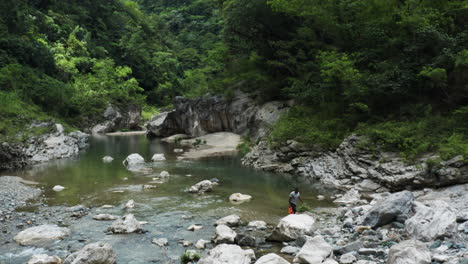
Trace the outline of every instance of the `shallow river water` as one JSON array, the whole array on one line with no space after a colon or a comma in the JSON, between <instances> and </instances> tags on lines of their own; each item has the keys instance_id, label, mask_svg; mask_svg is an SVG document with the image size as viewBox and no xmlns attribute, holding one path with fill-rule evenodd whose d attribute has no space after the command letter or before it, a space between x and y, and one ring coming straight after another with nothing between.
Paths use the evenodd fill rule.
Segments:
<instances>
[{"instance_id":1,"label":"shallow river water","mask_svg":"<svg viewBox=\"0 0 468 264\"><path fill-rule=\"evenodd\" d=\"M117 253L119 263L176 263L185 249L177 241L183 239L195 242L201 238L209 241L214 233L213 223L220 218L233 213L240 214L242 221L261 220L273 225L287 213L288 201L288 194L295 186L299 187L304 201L311 208L332 206L331 201L318 201L315 197L319 194L326 194L327 190L312 184L297 176L268 173L242 167L238 157L217 158L194 161L179 160L173 150L176 146L162 142L158 139L148 139L143 135L132 135L128 136L102 136L90 138L90 147L75 158L42 164L27 170L15 172L16 176L39 182L44 189L44 201L53 211L54 206L72 206L80 204L93 208L89 215L73 221L68 225L73 234L68 238L45 248L20 247L13 243L0 247L0 263L21 263L32 253L45 252L51 254L64 255L69 248L79 247L92 242L100 241L109 242ZM104 232L111 222L101 222L92 220L92 214L105 213L125 215L122 204L131 199L135 201L136 207L131 211L139 221L148 221L144 227L148 232L143 234L111 235ZM121 162L131 153L140 153L148 162L154 153L165 153L167 160L147 163L152 172L129 172ZM215 187L213 192L202 195L189 194L185 190L195 183L211 178L218 178L221 184ZM172 175L163 183L157 184L157 189L143 189L143 184L148 184L164 169ZM229 195L237 192L248 194L254 197L251 201L238 205L231 204L228 200ZM169 239L169 247L161 248L151 243L152 238L164 238ZM202 224L204 228L194 232L186 230L190 224ZM54 185L64 185L66 189L58 193L51 190ZM113 156L114 162L106 164L102 162L102 156ZM105 204L115 205L110 209L98 209ZM27 210L39 210L33 207Z\"/></svg>"}]
</instances>

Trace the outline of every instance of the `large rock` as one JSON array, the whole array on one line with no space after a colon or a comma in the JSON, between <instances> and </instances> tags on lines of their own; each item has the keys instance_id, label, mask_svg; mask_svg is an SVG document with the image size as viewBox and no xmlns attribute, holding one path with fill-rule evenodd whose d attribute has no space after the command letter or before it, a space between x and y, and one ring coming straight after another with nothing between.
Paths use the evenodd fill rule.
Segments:
<instances>
[{"instance_id":1,"label":"large rock","mask_svg":"<svg viewBox=\"0 0 468 264\"><path fill-rule=\"evenodd\" d=\"M123 162L124 165L128 166L140 164L146 163L145 162L144 158L140 155L136 153L132 153L134 154L129 155Z\"/></svg>"},{"instance_id":2,"label":"large rock","mask_svg":"<svg viewBox=\"0 0 468 264\"><path fill-rule=\"evenodd\" d=\"M188 191L190 193L195 193L202 194L207 192L211 192L214 184L209 180L204 180L190 187Z\"/></svg>"},{"instance_id":3,"label":"large rock","mask_svg":"<svg viewBox=\"0 0 468 264\"><path fill-rule=\"evenodd\" d=\"M405 222L407 231L414 237L423 241L431 241L435 239L453 236L457 229L457 224L456 222L457 212L445 202L440 200L436 200L432 201L429 201L424 204L415 201L415 206L414 210L416 211L415 215Z\"/></svg>"},{"instance_id":4,"label":"large rock","mask_svg":"<svg viewBox=\"0 0 468 264\"><path fill-rule=\"evenodd\" d=\"M136 220L136 219L133 214L128 214L126 215L120 219L119 219L112 223L112 224L108 229L108 231L119 234L124 234L129 233L140 232L142 229L140 222Z\"/></svg>"},{"instance_id":5,"label":"large rock","mask_svg":"<svg viewBox=\"0 0 468 264\"><path fill-rule=\"evenodd\" d=\"M220 219L215 222L215 225L226 225L231 227L236 226L237 226L240 224L240 220L241 220L239 216L234 214L230 215L229 215Z\"/></svg>"},{"instance_id":6,"label":"large rock","mask_svg":"<svg viewBox=\"0 0 468 264\"><path fill-rule=\"evenodd\" d=\"M323 151L309 148L303 149L295 147L293 141L284 142L279 148L271 149L266 141L262 141L254 147L242 160L243 165L252 166L258 169L298 174L322 183L323 185L345 190L356 188L365 192L400 191L412 186L420 188L430 186L439 187L468 182L468 163L459 162L464 158L460 156L448 161L440 162L440 169L430 169L427 164L428 157L424 157L409 165L399 153L381 152L376 154L375 151L364 149L366 138L352 134L344 140L335 151Z\"/></svg>"},{"instance_id":7,"label":"large rock","mask_svg":"<svg viewBox=\"0 0 468 264\"><path fill-rule=\"evenodd\" d=\"M57 256L50 256L46 254L36 254L38 255L33 255L31 259L26 263L29 264L62 264L62 259L61 259Z\"/></svg>"},{"instance_id":8,"label":"large rock","mask_svg":"<svg viewBox=\"0 0 468 264\"><path fill-rule=\"evenodd\" d=\"M408 216L411 211L414 200L414 194L408 191L402 191L391 195L381 199L370 209L364 218L363 225L367 226L376 227L382 226L390 223L397 219L398 216Z\"/></svg>"},{"instance_id":9,"label":"large rock","mask_svg":"<svg viewBox=\"0 0 468 264\"><path fill-rule=\"evenodd\" d=\"M80 250L70 255L64 260L63 264L112 264L116 263L116 254L110 245L102 242L95 243L89 244Z\"/></svg>"},{"instance_id":10,"label":"large rock","mask_svg":"<svg viewBox=\"0 0 468 264\"><path fill-rule=\"evenodd\" d=\"M387 264L431 264L431 254L427 247L423 243L416 240L407 240L391 247L389 252Z\"/></svg>"},{"instance_id":11,"label":"large rock","mask_svg":"<svg viewBox=\"0 0 468 264\"><path fill-rule=\"evenodd\" d=\"M341 197L337 199L336 198L333 202L340 205L350 205L355 203L359 201L360 199L360 195L357 189L352 189L347 192Z\"/></svg>"},{"instance_id":12,"label":"large rock","mask_svg":"<svg viewBox=\"0 0 468 264\"><path fill-rule=\"evenodd\" d=\"M298 253L294 259L294 263L315 264L320 264L333 253L333 249L331 245L330 245L324 240L322 236L319 235L312 238L308 238L306 242Z\"/></svg>"},{"instance_id":13,"label":"large rock","mask_svg":"<svg viewBox=\"0 0 468 264\"><path fill-rule=\"evenodd\" d=\"M256 261L255 264L289 264L289 262L284 259L276 254L272 253L270 253L268 254L263 256Z\"/></svg>"},{"instance_id":14,"label":"large rock","mask_svg":"<svg viewBox=\"0 0 468 264\"><path fill-rule=\"evenodd\" d=\"M281 219L279 223L273 232L268 238L268 240L277 241L291 241L296 239L299 237L306 235L311 235L315 228L315 221L313 217L305 214L291 214Z\"/></svg>"},{"instance_id":15,"label":"large rock","mask_svg":"<svg viewBox=\"0 0 468 264\"><path fill-rule=\"evenodd\" d=\"M52 242L57 240L61 240L70 235L70 230L64 227L60 227L56 225L44 224L46 225L35 226L22 231L15 236L14 239L16 242L22 245L40 245Z\"/></svg>"},{"instance_id":16,"label":"large rock","mask_svg":"<svg viewBox=\"0 0 468 264\"><path fill-rule=\"evenodd\" d=\"M218 244L225 243L231 244L235 242L235 239L237 235L232 229L225 225L218 225L216 228L216 234L215 232L214 242Z\"/></svg>"},{"instance_id":17,"label":"large rock","mask_svg":"<svg viewBox=\"0 0 468 264\"><path fill-rule=\"evenodd\" d=\"M141 107L134 105L129 105L122 107L118 107L114 105L109 105L105 110L103 114L103 121L90 129L93 134L107 133L116 131L120 129L127 129L140 130L139 125L141 117Z\"/></svg>"},{"instance_id":18,"label":"large rock","mask_svg":"<svg viewBox=\"0 0 468 264\"><path fill-rule=\"evenodd\" d=\"M229 100L219 96L208 97L195 99L189 99L181 97L177 97L174 101L175 110L162 113L154 117L147 125L149 135L161 137L177 134L185 134L193 137L197 137L216 132L232 132L246 136L248 135L256 139L265 135L271 125L278 120L281 113L287 110L288 106L285 102L270 102L260 106L251 98L247 95L237 91L235 97Z\"/></svg>"},{"instance_id":19,"label":"large rock","mask_svg":"<svg viewBox=\"0 0 468 264\"><path fill-rule=\"evenodd\" d=\"M208 255L202 258L198 262L198 264L250 264L252 257L251 252L244 250L240 247L236 245L221 244L209 251Z\"/></svg>"}]
</instances>

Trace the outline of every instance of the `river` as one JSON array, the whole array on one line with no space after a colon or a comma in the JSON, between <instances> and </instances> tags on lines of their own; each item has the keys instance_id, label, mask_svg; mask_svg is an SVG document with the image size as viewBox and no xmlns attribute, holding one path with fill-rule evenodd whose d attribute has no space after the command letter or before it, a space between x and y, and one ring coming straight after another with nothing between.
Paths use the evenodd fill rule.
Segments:
<instances>
[{"instance_id":1,"label":"river","mask_svg":"<svg viewBox=\"0 0 468 264\"><path fill-rule=\"evenodd\" d=\"M130 135L126 136L98 136L90 138L90 147L74 158L45 163L12 174L37 182L45 189L42 203L49 208L82 205L93 208L88 216L67 223L73 234L65 240L44 249L38 248L21 247L12 242L5 246L0 245L0 263L22 263L30 254L41 252L52 254L65 255L68 250L93 242L102 241L110 243L117 253L119 263L161 263L176 262L185 249L177 241L182 239L194 242L201 238L209 241L214 233L213 222L229 214L237 214L241 216L242 221L262 220L274 226L287 212L289 192L296 186L300 188L302 199L310 208L334 206L329 200L319 201L315 198L319 193L329 197L326 190L314 185L299 176L274 174L242 167L238 157L215 158L195 161L179 160L173 150L177 146L162 142L158 139L148 139L143 135ZM131 199L135 201L136 207L131 211L139 221L149 222L144 227L148 232L143 234L111 235L104 232L111 222L101 222L92 220L92 214L105 213L125 215L122 204ZM149 162L146 165L152 172L129 172L121 162L131 153L140 153L148 162L154 153L164 153L167 161ZM202 180L216 178L222 183L215 187L213 192L202 195L188 194L185 189ZM229 195L237 192L248 194L254 197L251 201L238 205L231 204L228 199ZM172 175L163 183L158 183L156 189L143 189L143 184L150 184L163 169ZM151 243L152 238L163 238L169 239L169 247L161 248ZM204 228L194 232L186 230L190 224L202 224ZM102 163L102 156L112 156L115 160L110 163ZM62 185L66 189L60 192L51 191L54 185ZM33 206L22 210L35 212L39 208ZM99 209L104 204L115 205L110 209Z\"/></svg>"}]
</instances>

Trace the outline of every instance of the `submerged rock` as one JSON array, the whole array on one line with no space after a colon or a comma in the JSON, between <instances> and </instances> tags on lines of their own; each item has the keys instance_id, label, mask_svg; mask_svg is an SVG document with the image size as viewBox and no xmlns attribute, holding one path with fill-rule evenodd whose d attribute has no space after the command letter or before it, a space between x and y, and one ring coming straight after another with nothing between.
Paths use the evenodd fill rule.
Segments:
<instances>
[{"instance_id":1,"label":"submerged rock","mask_svg":"<svg viewBox=\"0 0 468 264\"><path fill-rule=\"evenodd\" d=\"M204 227L201 225L197 225L195 224L190 226L186 229L190 231L194 231L202 229Z\"/></svg>"},{"instance_id":2,"label":"submerged rock","mask_svg":"<svg viewBox=\"0 0 468 264\"><path fill-rule=\"evenodd\" d=\"M57 240L61 240L70 235L70 230L64 227L60 227L56 225L45 224L43 225L32 227L22 231L15 236L14 239L16 242L22 245L32 245L36 246L52 242Z\"/></svg>"},{"instance_id":3,"label":"submerged rock","mask_svg":"<svg viewBox=\"0 0 468 264\"><path fill-rule=\"evenodd\" d=\"M130 200L125 204L124 208L127 209L133 209L135 206L135 204L134 200Z\"/></svg>"},{"instance_id":4,"label":"submerged rock","mask_svg":"<svg viewBox=\"0 0 468 264\"><path fill-rule=\"evenodd\" d=\"M162 178L166 178L170 176L169 172L165 171L161 171L159 176Z\"/></svg>"},{"instance_id":5,"label":"submerged rock","mask_svg":"<svg viewBox=\"0 0 468 264\"><path fill-rule=\"evenodd\" d=\"M405 222L407 232L417 239L424 241L431 241L439 238L450 237L457 231L456 215L456 211L445 202L440 200L436 200L432 201L429 201L424 204L415 201L415 215L413 216Z\"/></svg>"},{"instance_id":6,"label":"submerged rock","mask_svg":"<svg viewBox=\"0 0 468 264\"><path fill-rule=\"evenodd\" d=\"M255 264L289 264L289 262L284 259L276 254L272 253L270 253L268 254L263 256L256 261Z\"/></svg>"},{"instance_id":7,"label":"submerged rock","mask_svg":"<svg viewBox=\"0 0 468 264\"><path fill-rule=\"evenodd\" d=\"M163 154L154 154L151 159L153 162L158 161L162 161L166 160L165 155Z\"/></svg>"},{"instance_id":8,"label":"submerged rock","mask_svg":"<svg viewBox=\"0 0 468 264\"><path fill-rule=\"evenodd\" d=\"M229 200L232 202L237 204L249 201L252 199L252 196L244 194L239 193L235 193L231 195L230 194Z\"/></svg>"},{"instance_id":9,"label":"submerged rock","mask_svg":"<svg viewBox=\"0 0 468 264\"><path fill-rule=\"evenodd\" d=\"M243 250L240 246L236 245L221 244L209 251L208 255L202 258L198 262L198 264L250 264L252 257L252 253L247 250Z\"/></svg>"},{"instance_id":10,"label":"submerged rock","mask_svg":"<svg viewBox=\"0 0 468 264\"><path fill-rule=\"evenodd\" d=\"M108 229L108 231L118 234L124 234L138 232L142 231L142 228L140 222L136 220L136 219L133 214L128 214L126 215L120 219L119 219L112 223L112 224Z\"/></svg>"},{"instance_id":11,"label":"submerged rock","mask_svg":"<svg viewBox=\"0 0 468 264\"><path fill-rule=\"evenodd\" d=\"M152 242L153 243L159 246L159 247L163 247L168 245L168 239L164 238L156 238L158 239L153 239Z\"/></svg>"},{"instance_id":12,"label":"submerged rock","mask_svg":"<svg viewBox=\"0 0 468 264\"><path fill-rule=\"evenodd\" d=\"M114 159L113 158L109 156L106 156L102 158L102 161L105 163L109 163L113 161Z\"/></svg>"},{"instance_id":13,"label":"submerged rock","mask_svg":"<svg viewBox=\"0 0 468 264\"><path fill-rule=\"evenodd\" d=\"M94 218L92 219L102 221L116 220L119 217L114 215L108 214L99 214L92 217Z\"/></svg>"},{"instance_id":14,"label":"submerged rock","mask_svg":"<svg viewBox=\"0 0 468 264\"><path fill-rule=\"evenodd\" d=\"M207 192L211 192L213 188L214 184L209 180L204 180L190 187L188 191L190 193L195 193L202 194Z\"/></svg>"},{"instance_id":15,"label":"submerged rock","mask_svg":"<svg viewBox=\"0 0 468 264\"><path fill-rule=\"evenodd\" d=\"M362 224L365 226L378 227L388 224L396 220L398 216L402 216L407 217L411 211L414 200L415 199L413 193L406 191L402 191L381 199L372 207L366 215L364 219Z\"/></svg>"},{"instance_id":16,"label":"submerged rock","mask_svg":"<svg viewBox=\"0 0 468 264\"><path fill-rule=\"evenodd\" d=\"M305 214L291 214L281 219L279 223L273 232L268 238L268 240L275 241L291 241L296 239L304 235L311 235L315 229L315 221L313 217Z\"/></svg>"},{"instance_id":17,"label":"submerged rock","mask_svg":"<svg viewBox=\"0 0 468 264\"><path fill-rule=\"evenodd\" d=\"M100 242L89 244L80 250L70 255L64 260L63 264L112 264L116 263L116 254L112 248L113 247L109 244L104 243Z\"/></svg>"},{"instance_id":18,"label":"submerged rock","mask_svg":"<svg viewBox=\"0 0 468 264\"><path fill-rule=\"evenodd\" d=\"M62 264L62 259L57 256L50 256L46 254L36 254L38 255L33 255L31 259L26 263L28 264Z\"/></svg>"},{"instance_id":19,"label":"submerged rock","mask_svg":"<svg viewBox=\"0 0 468 264\"><path fill-rule=\"evenodd\" d=\"M423 243L416 240L407 240L391 247L389 252L387 264L431 264L431 254L429 250Z\"/></svg>"},{"instance_id":20,"label":"submerged rock","mask_svg":"<svg viewBox=\"0 0 468 264\"><path fill-rule=\"evenodd\" d=\"M55 185L52 189L53 191L58 192L59 192L65 189L66 188L60 185Z\"/></svg>"},{"instance_id":21,"label":"submerged rock","mask_svg":"<svg viewBox=\"0 0 468 264\"><path fill-rule=\"evenodd\" d=\"M322 236L319 235L312 238L308 238L306 242L294 259L294 262L298 263L311 264L320 264L333 253L332 246L325 241Z\"/></svg>"},{"instance_id":22,"label":"submerged rock","mask_svg":"<svg viewBox=\"0 0 468 264\"><path fill-rule=\"evenodd\" d=\"M230 215L229 215L220 219L215 222L215 225L226 225L231 227L239 225L241 220L239 216L234 214Z\"/></svg>"}]
</instances>

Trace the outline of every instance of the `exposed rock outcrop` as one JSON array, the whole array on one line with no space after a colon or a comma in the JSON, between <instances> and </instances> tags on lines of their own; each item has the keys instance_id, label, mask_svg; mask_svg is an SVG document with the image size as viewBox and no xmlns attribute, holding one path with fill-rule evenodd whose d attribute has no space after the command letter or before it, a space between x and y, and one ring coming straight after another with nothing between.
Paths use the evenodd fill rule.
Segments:
<instances>
[{"instance_id":1,"label":"exposed rock outcrop","mask_svg":"<svg viewBox=\"0 0 468 264\"><path fill-rule=\"evenodd\" d=\"M114 105L110 105L104 110L103 117L104 121L92 127L89 131L93 134L107 133L116 131L120 129L125 129L140 130L139 124L141 117L141 107L134 105L129 105L125 107L118 107Z\"/></svg>"},{"instance_id":2,"label":"exposed rock outcrop","mask_svg":"<svg viewBox=\"0 0 468 264\"><path fill-rule=\"evenodd\" d=\"M256 139L265 135L269 126L275 122L279 117L289 106L283 102L270 102L259 106L254 100L247 95L238 91L234 98L230 100L217 96L195 99L189 99L182 97L177 97L174 102L175 110L162 113L154 117L147 125L149 136L165 137L177 134L185 134L193 137L197 137L216 132L231 132Z\"/></svg>"},{"instance_id":3,"label":"exposed rock outcrop","mask_svg":"<svg viewBox=\"0 0 468 264\"><path fill-rule=\"evenodd\" d=\"M362 147L364 138L351 134L335 151L315 152L305 148L295 141L288 141L279 148L274 150L269 147L266 141L262 141L254 147L243 159L242 164L260 169L272 171L294 173L319 181L330 186L345 190L357 188L364 193L382 192L390 190L396 191L412 187L438 187L468 182L468 165L461 156L440 163L440 168L434 171L428 168L426 161L437 157L426 157L419 160L414 164L409 164L396 153L381 152L377 154Z\"/></svg>"},{"instance_id":4,"label":"exposed rock outcrop","mask_svg":"<svg viewBox=\"0 0 468 264\"><path fill-rule=\"evenodd\" d=\"M61 124L57 124L50 122L32 123L30 128L39 128L51 131L41 135L30 137L26 142L11 144L4 142L0 145L0 170L7 169L14 169L41 162L45 162L50 160L70 157L77 154L82 149L87 148L89 135L78 131L67 133Z\"/></svg>"}]
</instances>

